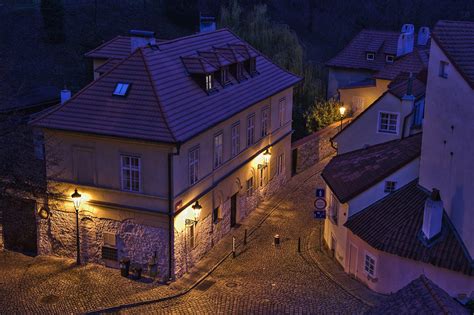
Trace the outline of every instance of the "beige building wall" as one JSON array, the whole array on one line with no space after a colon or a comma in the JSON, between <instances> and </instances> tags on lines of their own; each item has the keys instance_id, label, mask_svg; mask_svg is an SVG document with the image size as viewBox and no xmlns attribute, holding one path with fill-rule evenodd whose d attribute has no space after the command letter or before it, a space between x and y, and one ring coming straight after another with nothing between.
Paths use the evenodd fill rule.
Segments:
<instances>
[{"instance_id":1,"label":"beige building wall","mask_svg":"<svg viewBox=\"0 0 474 315\"><path fill-rule=\"evenodd\" d=\"M413 109L413 101L404 101L389 93L385 93L379 100L369 107L355 119L340 133L335 136L333 140L337 143L338 154L341 154L377 144L401 138L403 125L406 116L410 114ZM398 113L397 133L393 134L389 133L379 132L379 116L380 112ZM405 134L407 134L406 130L410 127L410 121L407 121L405 128Z\"/></svg>"},{"instance_id":2,"label":"beige building wall","mask_svg":"<svg viewBox=\"0 0 474 315\"><path fill-rule=\"evenodd\" d=\"M474 184L473 180L474 176L473 158L474 154L474 111L474 92L437 45L436 41L432 41L430 55L426 99L420 177L420 184L427 189L438 188L446 211L457 230L472 257L474 257L474 235L473 231L474 221ZM449 77L445 78L439 76L439 67L441 60L449 63L447 71Z\"/></svg>"},{"instance_id":3,"label":"beige building wall","mask_svg":"<svg viewBox=\"0 0 474 315\"><path fill-rule=\"evenodd\" d=\"M380 293L387 294L394 293L423 274L452 296L456 297L460 294L465 294L469 297L474 291L474 282L473 277L447 269L434 266L433 265L409 259L383 252L373 248L348 230L347 248L346 255L348 258L343 266L346 272L353 275L373 290ZM373 256L376 260L374 277L369 276L364 270L365 258L366 253Z\"/></svg>"},{"instance_id":4,"label":"beige building wall","mask_svg":"<svg viewBox=\"0 0 474 315\"><path fill-rule=\"evenodd\" d=\"M350 88L339 89L340 100L345 106L348 110L352 110L353 116L357 116L380 97L383 93L387 91L390 80L375 79L375 86L366 87Z\"/></svg>"},{"instance_id":5,"label":"beige building wall","mask_svg":"<svg viewBox=\"0 0 474 315\"><path fill-rule=\"evenodd\" d=\"M329 67L328 78L327 98L331 98L337 96L339 87L352 83L361 81L368 78L372 78L373 72L366 70L358 70L339 68Z\"/></svg>"}]
</instances>

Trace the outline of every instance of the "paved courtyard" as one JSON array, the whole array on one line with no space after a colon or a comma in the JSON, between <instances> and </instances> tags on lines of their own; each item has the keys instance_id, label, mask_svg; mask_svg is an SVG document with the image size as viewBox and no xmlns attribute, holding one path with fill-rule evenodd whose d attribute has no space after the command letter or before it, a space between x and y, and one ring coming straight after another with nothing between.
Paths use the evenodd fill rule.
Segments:
<instances>
[{"instance_id":1,"label":"paved courtyard","mask_svg":"<svg viewBox=\"0 0 474 315\"><path fill-rule=\"evenodd\" d=\"M315 231L321 225L312 218L314 188L323 184L318 172L321 167L316 166L292 179L282 196L288 196L282 199L273 198L271 202L260 205L261 209L272 213L249 238L247 245L239 247L237 258L228 257L203 281L187 294L164 301L109 310L115 312L137 314L158 313L184 314L301 313L364 313L370 306L344 289L318 268L313 253L319 245ZM120 277L118 271L94 265L76 267L73 260L40 257L32 258L14 253L0 253L0 288L1 314L26 313L84 313L119 305L156 299L178 293L177 285L167 286L137 282ZM281 236L281 245L276 247L272 244L275 233ZM297 253L298 237L302 239L301 253Z\"/></svg>"}]
</instances>

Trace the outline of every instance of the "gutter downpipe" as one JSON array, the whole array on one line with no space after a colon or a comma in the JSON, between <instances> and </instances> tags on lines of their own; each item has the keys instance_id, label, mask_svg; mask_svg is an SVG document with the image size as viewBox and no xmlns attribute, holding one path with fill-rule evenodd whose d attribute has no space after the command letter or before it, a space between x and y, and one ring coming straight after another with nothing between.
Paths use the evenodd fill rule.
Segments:
<instances>
[{"instance_id":1,"label":"gutter downpipe","mask_svg":"<svg viewBox=\"0 0 474 315\"><path fill-rule=\"evenodd\" d=\"M173 249L174 241L173 237L174 227L174 220L173 197L174 192L173 185L173 156L176 156L180 154L181 143L177 143L176 148L176 152L168 153L168 208L169 226L168 224L169 232L169 265L169 281L171 282L173 278Z\"/></svg>"}]
</instances>

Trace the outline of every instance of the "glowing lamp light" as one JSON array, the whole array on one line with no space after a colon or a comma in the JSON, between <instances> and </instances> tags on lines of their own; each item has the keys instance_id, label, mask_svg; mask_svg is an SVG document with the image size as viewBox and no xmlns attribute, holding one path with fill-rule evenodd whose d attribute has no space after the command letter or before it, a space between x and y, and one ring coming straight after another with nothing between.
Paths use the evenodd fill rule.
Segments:
<instances>
[{"instance_id":1,"label":"glowing lamp light","mask_svg":"<svg viewBox=\"0 0 474 315\"><path fill-rule=\"evenodd\" d=\"M76 188L74 192L71 196L71 197L73 201L75 210L78 211L79 211L81 203L82 195L79 193L78 192Z\"/></svg>"},{"instance_id":2,"label":"glowing lamp light","mask_svg":"<svg viewBox=\"0 0 474 315\"><path fill-rule=\"evenodd\" d=\"M195 221L196 222L198 221L202 208L202 206L200 205L198 200L192 205L193 213Z\"/></svg>"},{"instance_id":3,"label":"glowing lamp light","mask_svg":"<svg viewBox=\"0 0 474 315\"><path fill-rule=\"evenodd\" d=\"M340 115L343 116L344 116L346 109L344 106L341 106L339 109Z\"/></svg>"}]
</instances>

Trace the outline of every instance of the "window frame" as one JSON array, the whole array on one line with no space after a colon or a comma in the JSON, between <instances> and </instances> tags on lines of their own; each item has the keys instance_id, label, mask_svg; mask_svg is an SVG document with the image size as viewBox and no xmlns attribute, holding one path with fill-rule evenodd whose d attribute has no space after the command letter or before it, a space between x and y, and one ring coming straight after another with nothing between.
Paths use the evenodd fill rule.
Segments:
<instances>
[{"instance_id":1,"label":"window frame","mask_svg":"<svg viewBox=\"0 0 474 315\"><path fill-rule=\"evenodd\" d=\"M234 123L231 128L231 156L233 157L237 156L240 152L240 121Z\"/></svg>"},{"instance_id":2,"label":"window frame","mask_svg":"<svg viewBox=\"0 0 474 315\"><path fill-rule=\"evenodd\" d=\"M193 185L197 183L199 180L199 175L200 153L200 148L201 147L197 146L195 147L190 149L188 153L188 177L189 185ZM192 174L194 174L193 178ZM192 160L190 159L195 158Z\"/></svg>"},{"instance_id":3,"label":"window frame","mask_svg":"<svg viewBox=\"0 0 474 315\"><path fill-rule=\"evenodd\" d=\"M399 112L380 111L378 112L377 129L377 133L379 133L397 135L399 134L400 116ZM390 121L392 120L390 116L394 116L392 115L396 115L396 117L395 132L392 132L388 129L390 129ZM387 129L383 129L381 128L382 120L382 115L384 114L388 115L387 122Z\"/></svg>"},{"instance_id":4,"label":"window frame","mask_svg":"<svg viewBox=\"0 0 474 315\"><path fill-rule=\"evenodd\" d=\"M223 131L220 131L214 135L213 142L213 147L214 151L213 158L213 168L215 169L219 167L223 164ZM216 139L220 139L220 144L216 143Z\"/></svg>"},{"instance_id":5,"label":"window frame","mask_svg":"<svg viewBox=\"0 0 474 315\"><path fill-rule=\"evenodd\" d=\"M268 135L271 124L271 119L270 106L264 106L266 107L262 108L261 115L261 136L262 138Z\"/></svg>"},{"instance_id":6,"label":"window frame","mask_svg":"<svg viewBox=\"0 0 474 315\"><path fill-rule=\"evenodd\" d=\"M221 79L221 84L222 86L226 86L230 83L229 74L229 67L227 66L223 66L220 71Z\"/></svg>"},{"instance_id":7,"label":"window frame","mask_svg":"<svg viewBox=\"0 0 474 315\"><path fill-rule=\"evenodd\" d=\"M210 74L205 74L205 90L208 92L212 91L214 88L213 79L213 75L212 73Z\"/></svg>"},{"instance_id":8,"label":"window frame","mask_svg":"<svg viewBox=\"0 0 474 315\"><path fill-rule=\"evenodd\" d=\"M397 182L396 181L392 181L388 180L384 182L384 193L391 193L395 191L396 191L396 186Z\"/></svg>"},{"instance_id":9,"label":"window frame","mask_svg":"<svg viewBox=\"0 0 474 315\"><path fill-rule=\"evenodd\" d=\"M390 54L387 54L385 58L386 63L394 63L395 59L395 56Z\"/></svg>"},{"instance_id":10,"label":"window frame","mask_svg":"<svg viewBox=\"0 0 474 315\"><path fill-rule=\"evenodd\" d=\"M449 78L448 77L448 74L447 69L449 65L449 62L442 60L440 60L439 67L439 76L445 79Z\"/></svg>"},{"instance_id":11,"label":"window frame","mask_svg":"<svg viewBox=\"0 0 474 315\"><path fill-rule=\"evenodd\" d=\"M377 277L376 276L377 266L377 258L371 253L367 251L365 251L364 256L364 270L363 268L364 273L373 278ZM367 258L369 258L369 266L367 266ZM372 271L370 270L371 268L370 263L372 266ZM372 262L370 261L371 259L372 261Z\"/></svg>"},{"instance_id":12,"label":"window frame","mask_svg":"<svg viewBox=\"0 0 474 315\"><path fill-rule=\"evenodd\" d=\"M286 108L286 97L284 97L280 99L279 102L278 107L279 105L279 127L281 127L285 124Z\"/></svg>"},{"instance_id":13,"label":"window frame","mask_svg":"<svg viewBox=\"0 0 474 315\"><path fill-rule=\"evenodd\" d=\"M366 52L366 60L369 61L374 61L375 59L375 53L371 52ZM368 57L371 56L370 58Z\"/></svg>"},{"instance_id":14,"label":"window frame","mask_svg":"<svg viewBox=\"0 0 474 315\"><path fill-rule=\"evenodd\" d=\"M250 176L246 181L246 193L247 197L249 197L253 196L254 192L254 184L255 186L254 180L254 176Z\"/></svg>"},{"instance_id":15,"label":"window frame","mask_svg":"<svg viewBox=\"0 0 474 315\"><path fill-rule=\"evenodd\" d=\"M120 167L121 173L121 189L122 191L138 193L142 192L142 184L141 167L142 163L141 161L141 157L136 155L122 154L120 154L120 163L121 169ZM124 182L125 184L124 171L130 170L130 174L129 181L130 179L129 189L125 188ZM132 173L134 172L138 172L138 190L134 190L133 187L133 177ZM138 169L132 169L132 159L137 159L138 163ZM129 167L124 166L124 158L129 158L130 160Z\"/></svg>"},{"instance_id":16,"label":"window frame","mask_svg":"<svg viewBox=\"0 0 474 315\"><path fill-rule=\"evenodd\" d=\"M254 144L255 144L255 113L251 113L247 118L247 126L246 135L247 135L246 142L248 148ZM250 123L251 121L251 125Z\"/></svg>"},{"instance_id":17,"label":"window frame","mask_svg":"<svg viewBox=\"0 0 474 315\"><path fill-rule=\"evenodd\" d=\"M196 224L190 224L192 225L187 225L188 235L188 245L191 250L196 248L197 244L196 235Z\"/></svg>"},{"instance_id":18,"label":"window frame","mask_svg":"<svg viewBox=\"0 0 474 315\"><path fill-rule=\"evenodd\" d=\"M115 86L114 90L112 94L114 96L122 97L126 97L127 96L129 92L131 87L131 83L127 82L117 82ZM122 93L117 93L117 89L119 86L120 85L125 86L125 91ZM122 86L122 89L120 89L121 92L123 88Z\"/></svg>"}]
</instances>

